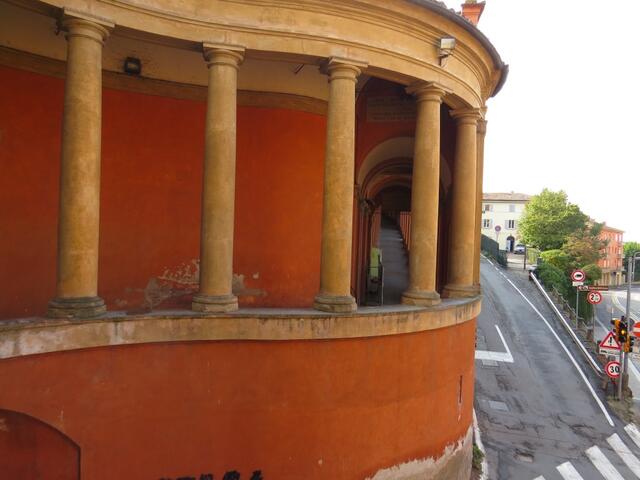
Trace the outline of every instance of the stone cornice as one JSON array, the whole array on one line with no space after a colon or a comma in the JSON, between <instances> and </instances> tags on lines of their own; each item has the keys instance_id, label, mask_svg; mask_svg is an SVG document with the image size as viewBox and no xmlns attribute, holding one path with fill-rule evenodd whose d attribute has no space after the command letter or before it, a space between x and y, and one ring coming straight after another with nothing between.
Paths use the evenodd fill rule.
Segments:
<instances>
[{"instance_id":1,"label":"stone cornice","mask_svg":"<svg viewBox=\"0 0 640 480\"><path fill-rule=\"evenodd\" d=\"M338 315L303 309L247 309L227 314L200 316L190 311L161 312L128 316L121 312L112 312L102 318L82 321L32 318L0 322L0 359L89 348L164 342L235 340L267 341L360 338L405 334L450 327L471 321L480 314L481 297L445 300L437 306L422 308L398 305L386 307L364 307L353 313Z\"/></svg>"},{"instance_id":2,"label":"stone cornice","mask_svg":"<svg viewBox=\"0 0 640 480\"><path fill-rule=\"evenodd\" d=\"M285 27L278 22L263 21L258 25L249 23L228 8L218 16L211 14L211 18L187 12L174 12L159 7L162 3L134 4L120 0L96 0L94 10L116 17L123 28L143 31L169 42L196 42L195 33L208 39L213 32L217 36L213 41L228 41L246 43L249 53L260 50L261 37L269 44L271 52L289 55L326 57L341 51L367 52L365 60L370 62L369 74L408 85L416 79L430 80L440 78L453 93L444 100L454 108L467 105L479 106L492 91L496 82L500 80L500 70L496 68L489 51L468 31L437 12L429 12L407 1L393 1L393 8L378 0L355 0L333 1L303 0L296 2L281 0L217 0L222 8L226 4L243 5L238 9L246 13L250 8L273 6L306 12L312 15L333 15L342 22L354 21L364 29L373 31L377 28L366 29L366 25L388 29L397 37L405 36L417 40L411 46L395 40L388 44L359 35L353 36L346 26L344 35L326 34L325 30ZM446 68L440 67L434 57L439 37L452 34L459 38L454 55L456 66L449 62ZM47 0L50 5L76 4L72 1ZM434 47L427 55L420 43ZM418 13L420 18L414 18L411 13ZM460 69L467 70L466 74L459 74ZM301 42L309 42L303 49Z\"/></svg>"}]
</instances>

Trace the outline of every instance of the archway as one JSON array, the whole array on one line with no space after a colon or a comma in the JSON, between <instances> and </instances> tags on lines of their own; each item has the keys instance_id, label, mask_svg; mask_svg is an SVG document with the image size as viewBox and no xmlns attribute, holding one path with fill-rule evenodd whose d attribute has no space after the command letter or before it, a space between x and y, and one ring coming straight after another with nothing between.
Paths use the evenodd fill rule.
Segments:
<instances>
[{"instance_id":1,"label":"archway","mask_svg":"<svg viewBox=\"0 0 640 480\"><path fill-rule=\"evenodd\" d=\"M25 414L9 410L0 409L0 470L2 478L21 480L33 479L52 480L71 480L80 478L80 448L68 437L53 427L35 418Z\"/></svg>"},{"instance_id":2,"label":"archway","mask_svg":"<svg viewBox=\"0 0 640 480\"><path fill-rule=\"evenodd\" d=\"M511 253L513 253L515 245L515 238L511 235L509 235L506 239L506 250Z\"/></svg>"}]
</instances>

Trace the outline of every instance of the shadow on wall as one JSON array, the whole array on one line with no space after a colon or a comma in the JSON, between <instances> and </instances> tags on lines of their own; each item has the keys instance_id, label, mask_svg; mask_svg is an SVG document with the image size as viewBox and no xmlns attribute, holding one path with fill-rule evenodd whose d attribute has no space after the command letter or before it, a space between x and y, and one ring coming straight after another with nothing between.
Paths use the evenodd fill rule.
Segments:
<instances>
[{"instance_id":1,"label":"shadow on wall","mask_svg":"<svg viewBox=\"0 0 640 480\"><path fill-rule=\"evenodd\" d=\"M0 471L3 478L19 480L25 479L63 479L67 480L80 479L80 448L69 438L53 427L30 416L18 412L0 409Z\"/></svg>"}]
</instances>

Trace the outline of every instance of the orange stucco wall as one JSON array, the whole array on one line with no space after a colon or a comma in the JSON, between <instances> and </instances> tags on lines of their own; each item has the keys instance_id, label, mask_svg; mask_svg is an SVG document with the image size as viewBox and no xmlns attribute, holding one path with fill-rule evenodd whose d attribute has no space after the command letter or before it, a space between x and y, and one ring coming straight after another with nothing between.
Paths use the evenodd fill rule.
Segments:
<instances>
[{"instance_id":1,"label":"orange stucco wall","mask_svg":"<svg viewBox=\"0 0 640 480\"><path fill-rule=\"evenodd\" d=\"M163 479L212 473L217 480L227 471L238 470L243 480L259 469L265 480L310 479L361 480L384 468L415 459L441 455L445 446L459 440L469 429L472 411L475 321L457 326L412 334L345 340L269 342L230 341L157 344L101 348L0 360L0 384L13 387L0 389L0 408L19 410L48 423L66 434L80 446L82 477L94 480L120 478Z\"/></svg>"},{"instance_id":2,"label":"orange stucco wall","mask_svg":"<svg viewBox=\"0 0 640 480\"><path fill-rule=\"evenodd\" d=\"M205 103L106 89L103 95L103 120L99 292L110 309L127 310L145 307L189 306L191 293L197 288L197 260L199 256L200 201L204 139ZM300 111L240 106L238 113L238 142L234 270L239 276L240 304L271 306L310 306L319 287L320 243L325 117ZM60 138L64 80L0 66L0 164L3 170L0 179L0 289L0 319L43 314L55 291L55 269Z\"/></svg>"},{"instance_id":3,"label":"orange stucco wall","mask_svg":"<svg viewBox=\"0 0 640 480\"><path fill-rule=\"evenodd\" d=\"M29 479L48 480L73 480L79 478L80 470L80 459L79 448L68 438L50 426L29 416L15 412L0 409L0 478L15 480Z\"/></svg>"}]
</instances>

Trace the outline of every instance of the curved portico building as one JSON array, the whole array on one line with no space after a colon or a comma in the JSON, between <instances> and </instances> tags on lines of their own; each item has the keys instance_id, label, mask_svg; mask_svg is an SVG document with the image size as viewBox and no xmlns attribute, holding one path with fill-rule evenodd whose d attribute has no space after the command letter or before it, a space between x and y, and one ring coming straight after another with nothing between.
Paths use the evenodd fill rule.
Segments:
<instances>
[{"instance_id":1,"label":"curved portico building","mask_svg":"<svg viewBox=\"0 0 640 480\"><path fill-rule=\"evenodd\" d=\"M0 427L0 470L14 478L277 479L469 479L473 399L475 320L480 310L479 239L486 101L499 90L508 72L494 48L470 20L430 0L223 0L180 2L169 0L0 0L0 162L4 172L0 178L3 267L0 271Z\"/></svg>"}]
</instances>

